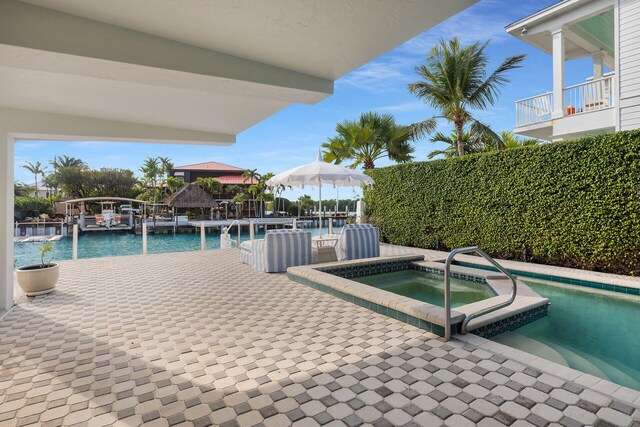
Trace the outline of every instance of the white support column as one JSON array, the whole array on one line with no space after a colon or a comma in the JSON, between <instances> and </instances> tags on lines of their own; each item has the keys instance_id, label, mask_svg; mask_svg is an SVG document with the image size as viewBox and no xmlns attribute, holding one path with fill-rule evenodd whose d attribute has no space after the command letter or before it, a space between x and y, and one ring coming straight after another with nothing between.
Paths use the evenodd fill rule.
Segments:
<instances>
[{"instance_id":1,"label":"white support column","mask_svg":"<svg viewBox=\"0 0 640 427\"><path fill-rule=\"evenodd\" d=\"M142 251L143 255L147 255L148 246L147 237L147 226L146 219L143 219L142 228Z\"/></svg>"},{"instance_id":2,"label":"white support column","mask_svg":"<svg viewBox=\"0 0 640 427\"><path fill-rule=\"evenodd\" d=\"M72 260L77 260L78 258L78 224L73 224L72 235Z\"/></svg>"},{"instance_id":3,"label":"white support column","mask_svg":"<svg viewBox=\"0 0 640 427\"><path fill-rule=\"evenodd\" d=\"M593 64L593 80L599 79L603 77L604 69L604 58L605 54L603 51L599 51L592 54Z\"/></svg>"},{"instance_id":4,"label":"white support column","mask_svg":"<svg viewBox=\"0 0 640 427\"><path fill-rule=\"evenodd\" d=\"M205 223L206 222L202 221L200 226L201 242L201 249L202 251L206 250L206 234Z\"/></svg>"},{"instance_id":5,"label":"white support column","mask_svg":"<svg viewBox=\"0 0 640 427\"><path fill-rule=\"evenodd\" d=\"M554 103L552 117L557 118L564 116L564 89L565 83L564 74L565 60L565 35L563 29L561 28L552 32L553 48L553 85Z\"/></svg>"},{"instance_id":6,"label":"white support column","mask_svg":"<svg viewBox=\"0 0 640 427\"><path fill-rule=\"evenodd\" d=\"M0 129L0 310L7 310L13 306L14 294L13 249L13 217L14 194L13 190L14 174L14 139L5 131Z\"/></svg>"}]
</instances>

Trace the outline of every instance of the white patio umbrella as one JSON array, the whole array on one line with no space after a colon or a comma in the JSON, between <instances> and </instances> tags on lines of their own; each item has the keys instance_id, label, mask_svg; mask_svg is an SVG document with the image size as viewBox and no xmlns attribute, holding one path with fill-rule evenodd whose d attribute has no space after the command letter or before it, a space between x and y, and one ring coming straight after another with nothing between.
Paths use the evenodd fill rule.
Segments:
<instances>
[{"instance_id":1,"label":"white patio umbrella","mask_svg":"<svg viewBox=\"0 0 640 427\"><path fill-rule=\"evenodd\" d=\"M267 186L272 187L280 185L303 188L306 186L319 186L319 214L321 234L322 234L322 184L330 184L336 187L356 187L374 184L374 180L370 177L362 173L352 169L329 163L323 161L319 152L315 162L300 166L281 173L274 176L266 182Z\"/></svg>"}]
</instances>

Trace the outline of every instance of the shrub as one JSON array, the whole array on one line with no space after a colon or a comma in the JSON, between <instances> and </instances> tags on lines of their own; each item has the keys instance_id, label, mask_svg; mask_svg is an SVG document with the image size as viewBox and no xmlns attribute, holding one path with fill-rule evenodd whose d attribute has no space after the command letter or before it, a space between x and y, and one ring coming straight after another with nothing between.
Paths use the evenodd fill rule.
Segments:
<instances>
[{"instance_id":1,"label":"shrub","mask_svg":"<svg viewBox=\"0 0 640 427\"><path fill-rule=\"evenodd\" d=\"M25 196L23 197L15 197L14 202L15 217L22 218L29 216L37 216L44 213L51 215L53 214L53 210L52 205L47 198Z\"/></svg>"},{"instance_id":2,"label":"shrub","mask_svg":"<svg viewBox=\"0 0 640 427\"><path fill-rule=\"evenodd\" d=\"M443 250L472 245L478 245L493 255L505 259L529 260L534 262L628 274L640 274L640 131L630 131L538 146L465 156L457 158L405 164L367 171L377 183L364 193L368 212L380 227L383 240L395 244Z\"/></svg>"}]
</instances>

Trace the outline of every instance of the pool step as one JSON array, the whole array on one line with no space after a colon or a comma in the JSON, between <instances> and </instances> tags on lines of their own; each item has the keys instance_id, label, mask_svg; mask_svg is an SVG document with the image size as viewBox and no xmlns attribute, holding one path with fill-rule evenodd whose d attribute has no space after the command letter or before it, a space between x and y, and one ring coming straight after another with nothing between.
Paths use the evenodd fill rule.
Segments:
<instances>
[{"instance_id":1,"label":"pool step","mask_svg":"<svg viewBox=\"0 0 640 427\"><path fill-rule=\"evenodd\" d=\"M535 339L531 338L512 332L505 332L491 339L500 343L538 356L548 360L565 366L569 366L568 362L562 354L553 348Z\"/></svg>"}]
</instances>

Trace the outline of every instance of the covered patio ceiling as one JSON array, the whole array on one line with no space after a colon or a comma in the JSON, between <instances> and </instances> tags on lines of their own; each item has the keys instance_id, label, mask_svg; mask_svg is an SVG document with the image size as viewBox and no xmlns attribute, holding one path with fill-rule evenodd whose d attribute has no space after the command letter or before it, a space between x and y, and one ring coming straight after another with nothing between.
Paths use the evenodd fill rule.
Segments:
<instances>
[{"instance_id":1,"label":"covered patio ceiling","mask_svg":"<svg viewBox=\"0 0 640 427\"><path fill-rule=\"evenodd\" d=\"M425 1L351 0L302 1L294 0L220 0L205 2L194 0L111 0L106 4L100 0L0 0L0 15L4 18L0 27L0 107L155 126L200 132L201 142L227 144L235 143L235 135L294 103L314 104L332 94L335 80L474 3L476 0Z\"/></svg>"},{"instance_id":2,"label":"covered patio ceiling","mask_svg":"<svg viewBox=\"0 0 640 427\"><path fill-rule=\"evenodd\" d=\"M565 31L565 58L569 60L588 57L597 52L603 52L605 64L610 68L614 68L615 49L614 42L614 21L613 0L564 0L507 26L507 32L523 41L544 51L551 55L553 51L551 32L562 27Z\"/></svg>"}]
</instances>

